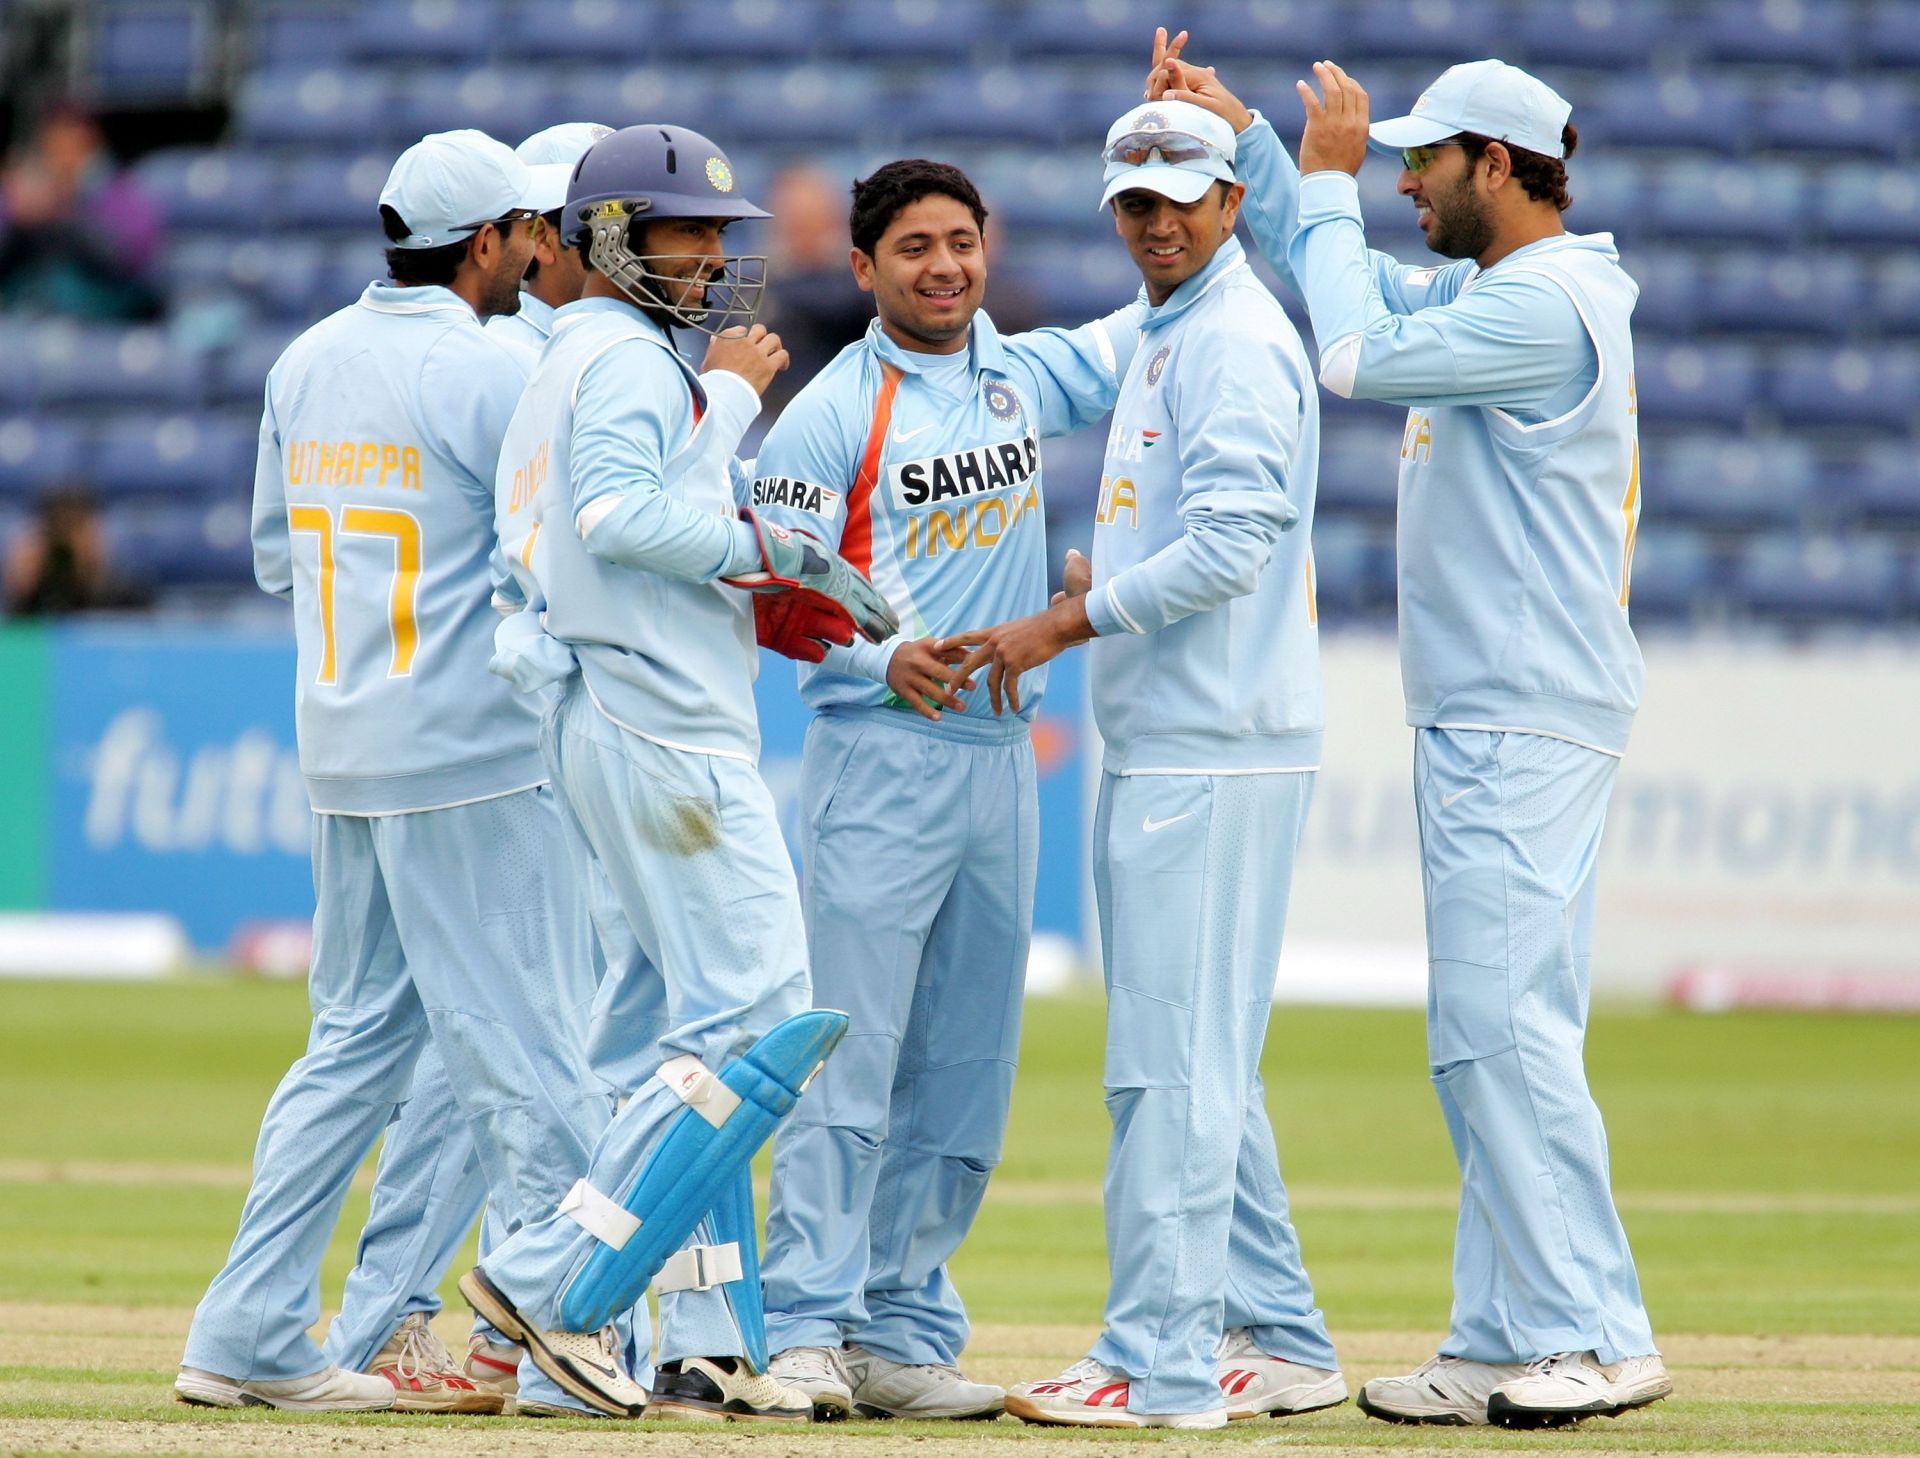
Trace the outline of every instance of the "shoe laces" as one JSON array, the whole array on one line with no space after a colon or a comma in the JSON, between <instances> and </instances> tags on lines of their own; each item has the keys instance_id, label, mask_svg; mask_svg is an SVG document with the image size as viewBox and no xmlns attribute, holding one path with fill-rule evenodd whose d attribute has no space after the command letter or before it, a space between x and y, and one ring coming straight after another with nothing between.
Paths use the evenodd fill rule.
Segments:
<instances>
[{"instance_id":1,"label":"shoe laces","mask_svg":"<svg viewBox=\"0 0 1920 1458\"><path fill-rule=\"evenodd\" d=\"M401 1339L400 1349L393 1364L396 1372L403 1378L413 1378L428 1374L443 1374L452 1372L455 1367L453 1355L424 1320L415 1321L410 1318L397 1334Z\"/></svg>"},{"instance_id":2,"label":"shoe laces","mask_svg":"<svg viewBox=\"0 0 1920 1458\"><path fill-rule=\"evenodd\" d=\"M615 1327L610 1324L592 1333L575 1333L556 1329L549 1332L547 1337L549 1345L574 1357L590 1360L623 1378L627 1375L620 1359L621 1345Z\"/></svg>"},{"instance_id":3,"label":"shoe laces","mask_svg":"<svg viewBox=\"0 0 1920 1458\"><path fill-rule=\"evenodd\" d=\"M1561 1352L1547 1355L1528 1363L1526 1369L1528 1375L1556 1375L1561 1368L1578 1365L1579 1354L1568 1352Z\"/></svg>"},{"instance_id":4,"label":"shoe laces","mask_svg":"<svg viewBox=\"0 0 1920 1458\"><path fill-rule=\"evenodd\" d=\"M1104 1382L1112 1379L1115 1374L1104 1364L1089 1356L1081 1359L1070 1366L1055 1380L1069 1384L1084 1381Z\"/></svg>"},{"instance_id":5,"label":"shoe laces","mask_svg":"<svg viewBox=\"0 0 1920 1458\"><path fill-rule=\"evenodd\" d=\"M779 1362L790 1377L801 1380L841 1380L833 1355L826 1348L814 1347L792 1348L780 1355Z\"/></svg>"}]
</instances>

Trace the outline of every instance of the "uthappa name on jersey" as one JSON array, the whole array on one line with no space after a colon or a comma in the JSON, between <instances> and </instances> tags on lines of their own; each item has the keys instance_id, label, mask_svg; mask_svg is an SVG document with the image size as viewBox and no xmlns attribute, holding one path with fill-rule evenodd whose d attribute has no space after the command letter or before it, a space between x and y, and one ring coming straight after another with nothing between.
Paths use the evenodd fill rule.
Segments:
<instances>
[{"instance_id":1,"label":"uthappa name on jersey","mask_svg":"<svg viewBox=\"0 0 1920 1458\"><path fill-rule=\"evenodd\" d=\"M1022 437L890 466L886 472L895 507L910 510L974 496L1000 492L1029 483L1037 474L1040 463L1037 431L1029 428Z\"/></svg>"},{"instance_id":2,"label":"uthappa name on jersey","mask_svg":"<svg viewBox=\"0 0 1920 1458\"><path fill-rule=\"evenodd\" d=\"M837 490L789 477L776 476L756 479L753 485L753 504L757 507L784 507L807 512L824 517L830 516L839 505L842 493Z\"/></svg>"}]
</instances>

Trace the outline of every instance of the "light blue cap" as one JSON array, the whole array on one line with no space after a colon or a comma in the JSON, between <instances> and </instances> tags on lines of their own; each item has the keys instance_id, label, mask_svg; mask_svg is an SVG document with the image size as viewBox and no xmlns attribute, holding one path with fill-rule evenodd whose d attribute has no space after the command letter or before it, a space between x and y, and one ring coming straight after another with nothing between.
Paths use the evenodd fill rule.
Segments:
<instances>
[{"instance_id":1,"label":"light blue cap","mask_svg":"<svg viewBox=\"0 0 1920 1458\"><path fill-rule=\"evenodd\" d=\"M1522 69L1494 58L1452 66L1421 94L1408 115L1376 122L1370 128L1370 142L1380 151L1391 153L1432 143L1462 133L1472 133L1553 158L1564 158L1562 131L1571 113L1571 105L1543 82Z\"/></svg>"},{"instance_id":2,"label":"light blue cap","mask_svg":"<svg viewBox=\"0 0 1920 1458\"><path fill-rule=\"evenodd\" d=\"M1212 112L1188 102L1164 100L1137 105L1113 123L1108 132L1104 149L1103 193L1099 205L1103 210L1120 192L1145 188L1183 204L1197 201L1215 181L1233 181L1236 138L1230 125ZM1122 149L1143 154L1143 160L1133 163L1115 154ZM1164 150L1152 144L1162 134L1167 139Z\"/></svg>"},{"instance_id":3,"label":"light blue cap","mask_svg":"<svg viewBox=\"0 0 1920 1458\"><path fill-rule=\"evenodd\" d=\"M461 241L487 222L534 205L534 181L528 166L502 143L480 131L468 129L431 134L407 149L395 162L378 202L393 209L412 232L391 246L425 250Z\"/></svg>"},{"instance_id":4,"label":"light blue cap","mask_svg":"<svg viewBox=\"0 0 1920 1458\"><path fill-rule=\"evenodd\" d=\"M598 123L568 122L546 128L530 136L514 149L517 156L528 165L534 177L536 201L529 204L543 214L553 212L564 206L571 176L581 157L601 138L610 134L613 128Z\"/></svg>"}]
</instances>

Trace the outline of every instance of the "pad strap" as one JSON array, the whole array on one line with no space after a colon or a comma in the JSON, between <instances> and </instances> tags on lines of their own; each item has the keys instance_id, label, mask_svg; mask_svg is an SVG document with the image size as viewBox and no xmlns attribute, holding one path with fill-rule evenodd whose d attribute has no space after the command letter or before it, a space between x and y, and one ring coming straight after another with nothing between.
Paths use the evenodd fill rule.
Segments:
<instances>
[{"instance_id":1,"label":"pad strap","mask_svg":"<svg viewBox=\"0 0 1920 1458\"><path fill-rule=\"evenodd\" d=\"M726 1085L696 1056L689 1054L669 1060L661 1065L656 1076L707 1123L718 1130L741 1103L740 1095Z\"/></svg>"},{"instance_id":2,"label":"pad strap","mask_svg":"<svg viewBox=\"0 0 1920 1458\"><path fill-rule=\"evenodd\" d=\"M641 1220L593 1186L583 1177L576 1182L558 1207L558 1213L568 1216L602 1243L617 1251L623 1248L641 1226Z\"/></svg>"},{"instance_id":3,"label":"pad strap","mask_svg":"<svg viewBox=\"0 0 1920 1458\"><path fill-rule=\"evenodd\" d=\"M705 1291L719 1285L740 1281L744 1277L740 1248L736 1241L718 1245L692 1246L679 1250L666 1261L652 1283L657 1294L686 1290Z\"/></svg>"}]
</instances>

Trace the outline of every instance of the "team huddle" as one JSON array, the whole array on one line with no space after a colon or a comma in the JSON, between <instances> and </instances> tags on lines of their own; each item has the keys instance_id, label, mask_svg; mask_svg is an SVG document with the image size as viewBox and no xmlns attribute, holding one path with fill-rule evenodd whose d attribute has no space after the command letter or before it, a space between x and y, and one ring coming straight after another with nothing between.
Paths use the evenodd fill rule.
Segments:
<instances>
[{"instance_id":1,"label":"team huddle","mask_svg":"<svg viewBox=\"0 0 1920 1458\"><path fill-rule=\"evenodd\" d=\"M1349 1395L1295 1235L1258 1071L1292 876L1324 734L1312 549L1320 390L1409 406L1399 492L1400 637L1428 909L1430 1069L1463 1173L1450 1332L1430 1362L1361 1388L1361 1409L1389 1422L1550 1426L1645 1405L1670 1393L1609 1187L1605 1134L1582 1069L1595 866L1608 795L1641 691L1627 610L1639 491L1628 281L1608 237L1564 231L1569 106L1538 79L1496 60L1452 67L1404 117L1370 124L1366 94L1332 63L1317 64L1296 165L1268 122L1160 34L1145 95L1108 130L1098 196L1144 283L1137 300L1082 325L1000 335L985 309L987 207L960 168L892 161L852 186L850 270L877 316L780 414L751 462L737 453L787 352L755 318L766 261L730 251L734 225L759 219L721 146L684 126L563 124L511 148L474 130L429 135L398 158L379 201L391 279L304 333L268 375L252 523L257 578L295 609L299 753L315 815L311 1041L268 1105L238 1237L195 1315L175 1392L196 1405L623 1418L1022 1418L1030 1423L1195 1429L1334 1406ZM1039 860L1032 726L1051 658L1084 644L1104 756L1092 842L1106 992L1108 1294L1100 1339L1066 1371L1002 1390L963 1373L969 1314L946 1268L980 1209L1008 1122ZM761 646L794 660L808 707L797 880L763 779L752 685ZM1090 560L1072 552L1050 600L1040 441L1110 421ZM1354 178L1370 146L1394 156L1439 267L1411 268L1365 248ZM385 1132L369 1214L340 1313L318 1346L319 1264L357 1167ZM437 1287L478 1219L480 1260L458 1283L477 1319L464 1359L433 1334ZM1241 231L1309 308L1318 360L1249 266ZM750 1163L774 1139L764 1252ZM675 347L675 329L710 335L699 369Z\"/></svg>"}]
</instances>

